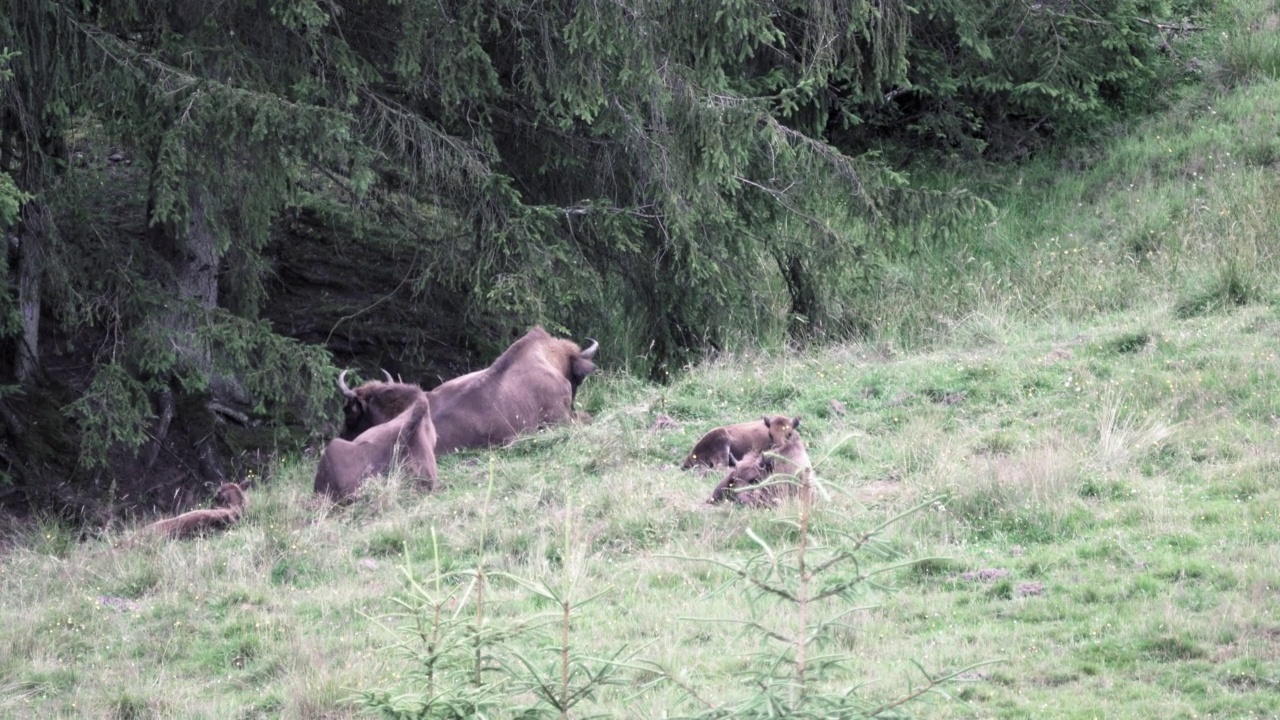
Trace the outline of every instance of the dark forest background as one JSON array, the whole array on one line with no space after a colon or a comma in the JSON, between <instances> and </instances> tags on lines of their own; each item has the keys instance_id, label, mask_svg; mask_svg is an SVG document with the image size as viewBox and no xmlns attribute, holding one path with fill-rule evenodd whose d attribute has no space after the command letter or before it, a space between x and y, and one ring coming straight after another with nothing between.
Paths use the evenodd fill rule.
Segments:
<instances>
[{"instance_id":1,"label":"dark forest background","mask_svg":"<svg viewBox=\"0 0 1280 720\"><path fill-rule=\"evenodd\" d=\"M966 0L856 2L419 0L0 0L0 223L6 246L0 293L0 506L93 518L126 505L172 507L203 496L203 483L238 476L274 455L326 439L340 416L335 381L340 367L373 377L380 368L427 386L485 364L534 323L565 337L600 339L602 365L662 381L713 352L875 337L886 329L863 309L889 266L962 225L984 222L994 208L980 190L927 179L1080 147L1128 118L1160 106L1188 70L1186 55L1172 52L1206 2Z\"/></svg>"}]
</instances>

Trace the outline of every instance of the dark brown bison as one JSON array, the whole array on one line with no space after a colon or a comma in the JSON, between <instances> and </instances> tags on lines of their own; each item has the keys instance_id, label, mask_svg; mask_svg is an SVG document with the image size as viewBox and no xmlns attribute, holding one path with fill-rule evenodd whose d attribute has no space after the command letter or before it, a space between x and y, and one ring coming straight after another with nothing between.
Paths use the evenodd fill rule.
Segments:
<instances>
[{"instance_id":1,"label":"dark brown bison","mask_svg":"<svg viewBox=\"0 0 1280 720\"><path fill-rule=\"evenodd\" d=\"M443 455L460 449L484 447L507 443L523 432L583 418L572 410L576 391L586 377L596 369L593 360L599 346L594 340L585 350L572 341L552 337L542 327L535 327L512 345L487 368L449 380L427 393L436 434L436 455ZM413 399L413 386L373 381L352 389L340 384L347 401L342 438L352 438L404 410Z\"/></svg>"},{"instance_id":2,"label":"dark brown bison","mask_svg":"<svg viewBox=\"0 0 1280 720\"><path fill-rule=\"evenodd\" d=\"M346 400L344 406L344 424L338 438L349 441L355 440L360 434L373 427L390 421L400 415L411 406L423 392L419 385L396 382L383 370L386 381L369 381L352 390L347 386L345 378L348 371L344 370L339 376L338 385Z\"/></svg>"},{"instance_id":3,"label":"dark brown bison","mask_svg":"<svg viewBox=\"0 0 1280 720\"><path fill-rule=\"evenodd\" d=\"M367 477L386 472L399 455L402 459L409 473L415 477L429 490L434 490L437 478L435 452L436 436L426 393L418 389L414 403L391 420L375 426L361 433L352 441L337 437L327 445L318 464L314 487L314 493L326 495L335 500L343 500L353 495Z\"/></svg>"},{"instance_id":4,"label":"dark brown bison","mask_svg":"<svg viewBox=\"0 0 1280 720\"><path fill-rule=\"evenodd\" d=\"M224 483L216 490L213 508L189 511L180 515L151 523L139 531L138 537L157 536L172 539L184 538L213 529L225 529L239 520L247 506L246 484Z\"/></svg>"},{"instance_id":5,"label":"dark brown bison","mask_svg":"<svg viewBox=\"0 0 1280 720\"><path fill-rule=\"evenodd\" d=\"M713 491L707 502L715 504L727 500L754 507L775 505L782 497L796 497L803 488L809 493L809 500L813 499L811 462L802 439L795 428L799 423L799 416L793 420L774 417L769 425L777 444L773 448L763 451L752 451L743 456Z\"/></svg>"},{"instance_id":6,"label":"dark brown bison","mask_svg":"<svg viewBox=\"0 0 1280 720\"><path fill-rule=\"evenodd\" d=\"M800 417L791 418L781 415L763 416L760 420L715 428L705 434L696 444L683 463L682 469L689 469L696 466L714 467L735 466L739 459L750 453L762 451L781 446L799 425Z\"/></svg>"}]
</instances>

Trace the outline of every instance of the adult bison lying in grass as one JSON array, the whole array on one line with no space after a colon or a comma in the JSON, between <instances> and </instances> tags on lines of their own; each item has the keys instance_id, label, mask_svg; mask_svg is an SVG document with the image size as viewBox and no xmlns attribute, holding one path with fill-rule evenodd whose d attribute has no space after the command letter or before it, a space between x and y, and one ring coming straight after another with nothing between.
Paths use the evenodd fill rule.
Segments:
<instances>
[{"instance_id":1,"label":"adult bison lying in grass","mask_svg":"<svg viewBox=\"0 0 1280 720\"><path fill-rule=\"evenodd\" d=\"M753 421L715 428L705 434L696 444L683 463L682 469L689 469L696 466L714 467L735 466L739 459L747 455L778 447L786 441L788 433L798 427L800 420L799 416L793 419L782 415L772 415Z\"/></svg>"},{"instance_id":2,"label":"adult bison lying in grass","mask_svg":"<svg viewBox=\"0 0 1280 720\"><path fill-rule=\"evenodd\" d=\"M421 389L416 389L416 397L410 406L391 420L364 431L353 440L336 438L327 445L320 459L314 483L314 493L326 495L335 500L343 500L353 495L367 477L388 471L398 457L402 459L409 473L429 490L434 490L437 479L437 468L435 454L436 436L430 412L430 405L426 395Z\"/></svg>"},{"instance_id":3,"label":"adult bison lying in grass","mask_svg":"<svg viewBox=\"0 0 1280 720\"><path fill-rule=\"evenodd\" d=\"M598 349L596 341L584 350L574 342L553 337L541 327L535 327L514 343L487 368L449 380L427 393L436 434L436 455L442 455L462 449L487 447L509 442L522 433L580 418L572 409L577 388L596 368L592 361ZM347 387L340 376L340 387L347 399L341 438L351 439L399 414L413 401L414 388L397 383L372 381L353 389Z\"/></svg>"},{"instance_id":4,"label":"adult bison lying in grass","mask_svg":"<svg viewBox=\"0 0 1280 720\"><path fill-rule=\"evenodd\" d=\"M189 511L178 516L157 521L146 526L139 531L138 537L157 536L172 539L181 539L213 529L225 529L239 520L247 506L246 483L223 483L215 493L214 508Z\"/></svg>"}]
</instances>

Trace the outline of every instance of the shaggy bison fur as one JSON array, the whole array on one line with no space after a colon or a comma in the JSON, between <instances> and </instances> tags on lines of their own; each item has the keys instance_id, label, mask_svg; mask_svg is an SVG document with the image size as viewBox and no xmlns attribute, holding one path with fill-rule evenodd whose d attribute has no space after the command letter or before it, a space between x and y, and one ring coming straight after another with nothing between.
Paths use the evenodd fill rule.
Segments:
<instances>
[{"instance_id":1,"label":"shaggy bison fur","mask_svg":"<svg viewBox=\"0 0 1280 720\"><path fill-rule=\"evenodd\" d=\"M442 455L462 449L486 447L508 443L520 434L544 426L570 422L589 422L590 415L572 410L577 388L597 368L592 361L600 345L594 341L585 350L572 341L553 337L541 327L535 327L505 350L488 368L451 379L427 393L436 434L435 455ZM364 432L399 415L413 402L420 387L399 383L372 381L350 390L340 377L340 388L347 399L341 439L352 440Z\"/></svg>"},{"instance_id":2,"label":"shaggy bison fur","mask_svg":"<svg viewBox=\"0 0 1280 720\"><path fill-rule=\"evenodd\" d=\"M407 410L423 392L418 385L393 381L384 371L387 381L369 381L353 389L347 386L345 379L348 370L343 370L338 379L339 387L345 398L343 428L338 437L344 440L353 441L362 433L375 426L389 422Z\"/></svg>"},{"instance_id":3,"label":"shaggy bison fur","mask_svg":"<svg viewBox=\"0 0 1280 720\"><path fill-rule=\"evenodd\" d=\"M412 405L390 421L368 429L351 441L337 437L327 445L318 464L314 485L314 493L326 495L335 500L344 500L353 495L367 477L386 472L400 455L408 471L430 490L434 490L437 479L437 468L435 454L436 436L430 412L430 405L425 393L419 389Z\"/></svg>"}]
</instances>

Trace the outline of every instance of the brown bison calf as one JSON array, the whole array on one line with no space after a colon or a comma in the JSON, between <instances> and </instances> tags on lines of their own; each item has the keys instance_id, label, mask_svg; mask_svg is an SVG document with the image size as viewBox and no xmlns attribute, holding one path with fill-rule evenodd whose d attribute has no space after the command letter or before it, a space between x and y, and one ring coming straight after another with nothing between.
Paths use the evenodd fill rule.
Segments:
<instances>
[{"instance_id":1,"label":"brown bison calf","mask_svg":"<svg viewBox=\"0 0 1280 720\"><path fill-rule=\"evenodd\" d=\"M800 417L790 418L780 415L772 415L758 420L715 428L705 434L696 444L682 465L682 469L689 469L699 465L707 467L736 466L741 458L753 452L760 452L778 447L785 442L788 436L800 424Z\"/></svg>"},{"instance_id":2,"label":"brown bison calf","mask_svg":"<svg viewBox=\"0 0 1280 720\"><path fill-rule=\"evenodd\" d=\"M813 500L811 462L802 439L796 430L800 417L789 420L783 417L768 419L773 447L765 451L751 451L738 460L735 466L715 488L708 502L713 504L727 500L754 507L776 505L780 498L797 496L803 488L808 494L809 501Z\"/></svg>"},{"instance_id":3,"label":"brown bison calf","mask_svg":"<svg viewBox=\"0 0 1280 720\"><path fill-rule=\"evenodd\" d=\"M728 500L748 504L746 495L750 488L760 485L772 474L773 460L753 451L740 458L733 468L716 487L707 501L710 505Z\"/></svg>"},{"instance_id":4,"label":"brown bison calf","mask_svg":"<svg viewBox=\"0 0 1280 720\"><path fill-rule=\"evenodd\" d=\"M435 451L436 435L426 394L419 389L417 397L411 406L393 419L366 430L351 441L340 438L335 439L326 446L318 465L314 486L314 493L327 495L335 500L343 500L353 495L367 477L386 472L400 454L409 473L420 480L428 490L434 490L437 478L437 469Z\"/></svg>"},{"instance_id":5,"label":"brown bison calf","mask_svg":"<svg viewBox=\"0 0 1280 720\"><path fill-rule=\"evenodd\" d=\"M175 517L158 521L146 526L139 531L139 536L158 536L170 539L184 538L213 529L225 529L239 520L247 506L246 484L226 483L220 486L215 495L214 508L190 511Z\"/></svg>"}]
</instances>

